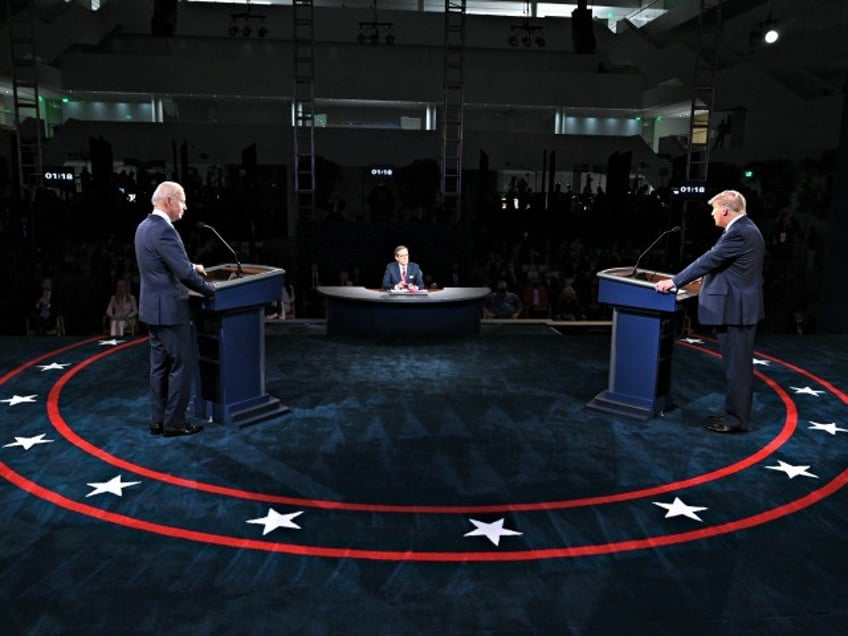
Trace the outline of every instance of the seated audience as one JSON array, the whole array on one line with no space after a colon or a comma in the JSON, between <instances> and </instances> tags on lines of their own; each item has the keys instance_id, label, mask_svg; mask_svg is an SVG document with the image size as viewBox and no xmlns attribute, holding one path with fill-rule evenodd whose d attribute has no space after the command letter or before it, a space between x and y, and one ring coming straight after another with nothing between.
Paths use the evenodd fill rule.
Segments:
<instances>
[{"instance_id":1,"label":"seated audience","mask_svg":"<svg viewBox=\"0 0 848 636\"><path fill-rule=\"evenodd\" d=\"M517 319L521 314L523 310L523 305L519 297L514 293L509 291L505 280L499 280L497 284L496 289L487 299L484 305L483 312L484 318L494 318Z\"/></svg>"},{"instance_id":2,"label":"seated audience","mask_svg":"<svg viewBox=\"0 0 848 636\"><path fill-rule=\"evenodd\" d=\"M136 298L129 291L128 283L124 280L117 280L115 294L111 297L108 305L106 309L106 316L108 317L110 326L110 335L115 336L123 336L125 331L129 328L138 315L138 308Z\"/></svg>"}]
</instances>

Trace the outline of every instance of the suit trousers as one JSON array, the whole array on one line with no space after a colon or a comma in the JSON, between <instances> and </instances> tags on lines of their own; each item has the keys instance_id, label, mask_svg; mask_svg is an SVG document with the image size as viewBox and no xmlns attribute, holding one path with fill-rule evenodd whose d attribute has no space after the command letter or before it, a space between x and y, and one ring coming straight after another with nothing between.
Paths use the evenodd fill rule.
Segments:
<instances>
[{"instance_id":1,"label":"suit trousers","mask_svg":"<svg viewBox=\"0 0 848 636\"><path fill-rule=\"evenodd\" d=\"M719 349L721 354L726 383L725 414L729 426L749 430L752 404L754 374L753 367L754 339L757 325L728 325L717 327Z\"/></svg>"},{"instance_id":2,"label":"suit trousers","mask_svg":"<svg viewBox=\"0 0 848 636\"><path fill-rule=\"evenodd\" d=\"M151 410L151 420L154 424L162 423L165 429L184 428L186 421L186 411L191 395L192 383L196 374L197 358L197 351L193 325L187 323L175 325L149 325L150 359L150 386L149 391Z\"/></svg>"}]
</instances>

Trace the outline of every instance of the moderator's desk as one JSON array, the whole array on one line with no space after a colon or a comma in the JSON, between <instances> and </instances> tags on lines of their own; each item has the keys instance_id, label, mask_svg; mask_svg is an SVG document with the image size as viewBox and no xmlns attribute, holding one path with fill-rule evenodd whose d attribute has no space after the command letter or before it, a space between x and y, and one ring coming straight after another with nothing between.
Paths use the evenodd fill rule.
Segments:
<instances>
[{"instance_id":1,"label":"moderator's desk","mask_svg":"<svg viewBox=\"0 0 848 636\"><path fill-rule=\"evenodd\" d=\"M327 335L360 336L455 336L474 335L479 333L483 300L492 292L488 287L463 287L434 290L426 294L392 294L386 291L347 286L322 286L317 289L327 299Z\"/></svg>"}]
</instances>

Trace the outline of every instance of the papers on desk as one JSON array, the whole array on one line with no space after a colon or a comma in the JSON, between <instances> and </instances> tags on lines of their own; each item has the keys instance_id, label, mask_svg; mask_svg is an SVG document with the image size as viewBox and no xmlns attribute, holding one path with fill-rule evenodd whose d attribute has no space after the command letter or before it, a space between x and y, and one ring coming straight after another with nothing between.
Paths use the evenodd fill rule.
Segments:
<instances>
[{"instance_id":1,"label":"papers on desk","mask_svg":"<svg viewBox=\"0 0 848 636\"><path fill-rule=\"evenodd\" d=\"M413 291L406 289L392 289L387 291L389 294L404 295L426 295L429 293L428 290L424 289Z\"/></svg>"}]
</instances>

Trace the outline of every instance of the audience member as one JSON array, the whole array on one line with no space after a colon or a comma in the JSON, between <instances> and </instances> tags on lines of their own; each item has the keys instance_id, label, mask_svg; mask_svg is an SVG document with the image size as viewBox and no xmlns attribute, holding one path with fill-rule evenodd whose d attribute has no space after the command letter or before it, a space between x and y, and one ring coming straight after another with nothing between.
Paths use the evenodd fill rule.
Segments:
<instances>
[{"instance_id":1,"label":"audience member","mask_svg":"<svg viewBox=\"0 0 848 636\"><path fill-rule=\"evenodd\" d=\"M497 282L496 290L490 294L485 303L483 310L484 318L492 318L515 319L519 318L523 310L523 305L519 297L514 293L508 290L507 282L502 279Z\"/></svg>"},{"instance_id":2,"label":"audience member","mask_svg":"<svg viewBox=\"0 0 848 636\"><path fill-rule=\"evenodd\" d=\"M46 277L41 280L40 287L40 292L29 315L32 327L38 335L43 335L49 331L56 329L57 319L61 314L60 307L53 289L53 281L51 277Z\"/></svg>"},{"instance_id":3,"label":"audience member","mask_svg":"<svg viewBox=\"0 0 848 636\"><path fill-rule=\"evenodd\" d=\"M523 296L523 302L526 308L528 318L532 318L537 319L550 317L550 306L547 288L540 282L538 275L533 277L529 285L525 290Z\"/></svg>"},{"instance_id":4,"label":"audience member","mask_svg":"<svg viewBox=\"0 0 848 636\"><path fill-rule=\"evenodd\" d=\"M108 317L110 325L110 335L115 336L123 336L125 331L133 322L138 314L138 308L135 296L130 293L128 283L124 280L118 280L116 284L115 293L111 298L106 309L106 316Z\"/></svg>"}]
</instances>

